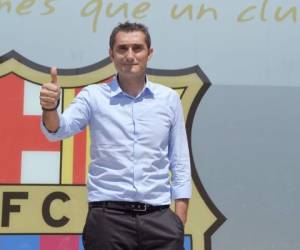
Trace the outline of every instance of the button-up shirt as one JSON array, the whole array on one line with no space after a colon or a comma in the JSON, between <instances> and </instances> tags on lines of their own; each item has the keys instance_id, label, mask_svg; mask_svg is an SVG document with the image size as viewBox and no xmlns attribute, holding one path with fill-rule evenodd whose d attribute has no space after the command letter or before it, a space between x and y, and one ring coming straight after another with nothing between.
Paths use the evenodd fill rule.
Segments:
<instances>
[{"instance_id":1,"label":"button-up shirt","mask_svg":"<svg viewBox=\"0 0 300 250\"><path fill-rule=\"evenodd\" d=\"M111 83L95 84L83 88L63 114L59 114L59 129L54 133L49 132L41 122L42 131L50 141L61 140L82 131L87 125L90 127L91 145L90 149L91 157L88 179L88 201L137 201L154 205L161 205L170 204L171 199L191 198L191 184L190 161L183 112L179 96L176 91L162 85L153 83L147 80L144 88L136 98L129 95L120 88L116 76Z\"/></svg>"}]
</instances>

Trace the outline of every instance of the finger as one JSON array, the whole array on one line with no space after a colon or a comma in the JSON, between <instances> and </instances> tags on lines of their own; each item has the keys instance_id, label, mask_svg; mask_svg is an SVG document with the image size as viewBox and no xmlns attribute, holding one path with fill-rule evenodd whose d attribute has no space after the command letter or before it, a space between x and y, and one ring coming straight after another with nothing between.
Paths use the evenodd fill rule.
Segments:
<instances>
[{"instance_id":1,"label":"finger","mask_svg":"<svg viewBox=\"0 0 300 250\"><path fill-rule=\"evenodd\" d=\"M59 97L59 95L60 93L56 91L43 90L40 92L40 96L43 97L48 97L58 99Z\"/></svg>"},{"instance_id":2,"label":"finger","mask_svg":"<svg viewBox=\"0 0 300 250\"><path fill-rule=\"evenodd\" d=\"M58 84L57 79L57 68L55 67L51 67L50 71L51 77L51 82L57 85Z\"/></svg>"},{"instance_id":3,"label":"finger","mask_svg":"<svg viewBox=\"0 0 300 250\"><path fill-rule=\"evenodd\" d=\"M59 86L52 83L45 83L47 84L43 84L41 88L41 91L45 93L50 92L59 92Z\"/></svg>"},{"instance_id":4,"label":"finger","mask_svg":"<svg viewBox=\"0 0 300 250\"><path fill-rule=\"evenodd\" d=\"M45 100L40 100L40 105L44 108L53 108L57 106L57 102L53 102Z\"/></svg>"},{"instance_id":5,"label":"finger","mask_svg":"<svg viewBox=\"0 0 300 250\"><path fill-rule=\"evenodd\" d=\"M49 97L41 96L40 99L41 102L45 104L52 104L52 105L57 103L57 99L55 98Z\"/></svg>"}]
</instances>

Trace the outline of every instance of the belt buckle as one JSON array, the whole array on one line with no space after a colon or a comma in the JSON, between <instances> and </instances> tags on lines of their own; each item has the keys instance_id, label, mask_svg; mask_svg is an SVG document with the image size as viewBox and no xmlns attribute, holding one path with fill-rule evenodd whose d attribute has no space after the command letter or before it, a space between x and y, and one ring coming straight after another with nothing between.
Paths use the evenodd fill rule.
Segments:
<instances>
[{"instance_id":1,"label":"belt buckle","mask_svg":"<svg viewBox=\"0 0 300 250\"><path fill-rule=\"evenodd\" d=\"M133 207L133 211L138 212L146 212L147 208L147 205L144 203L140 203L142 204L138 204L131 206Z\"/></svg>"}]
</instances>

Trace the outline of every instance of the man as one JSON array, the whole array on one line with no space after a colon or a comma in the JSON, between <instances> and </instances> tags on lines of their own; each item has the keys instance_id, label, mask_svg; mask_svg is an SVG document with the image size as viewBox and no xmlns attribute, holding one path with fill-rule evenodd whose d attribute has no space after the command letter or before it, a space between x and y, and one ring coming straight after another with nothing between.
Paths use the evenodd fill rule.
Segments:
<instances>
[{"instance_id":1,"label":"man","mask_svg":"<svg viewBox=\"0 0 300 250\"><path fill-rule=\"evenodd\" d=\"M109 55L118 73L110 83L98 84L87 86L82 90L62 115L56 111L59 102L60 90L57 80L57 73L55 68L51 69L52 82L43 84L40 95L40 101L43 111L41 129L50 140L60 140L79 132L89 125L91 133L91 160L88 178L88 190L89 210L83 234L85 249L92 250L151 250L183 250L184 227L187 217L188 201L191 196L190 162L183 113L179 97L175 91L164 86L150 82L146 75L146 66L153 53L151 46L151 39L147 28L141 24L127 22L117 26L111 33ZM169 209L170 201L175 199L175 213ZM173 176L169 179L169 170Z\"/></svg>"}]
</instances>

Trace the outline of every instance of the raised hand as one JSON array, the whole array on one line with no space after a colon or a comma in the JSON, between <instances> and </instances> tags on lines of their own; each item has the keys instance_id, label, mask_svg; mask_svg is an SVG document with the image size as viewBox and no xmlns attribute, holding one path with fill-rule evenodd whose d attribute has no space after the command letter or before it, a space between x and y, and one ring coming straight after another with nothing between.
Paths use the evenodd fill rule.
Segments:
<instances>
[{"instance_id":1,"label":"raised hand","mask_svg":"<svg viewBox=\"0 0 300 250\"><path fill-rule=\"evenodd\" d=\"M55 110L57 107L59 101L61 90L61 89L57 80L57 68L52 66L50 71L51 77L51 82L43 84L41 88L40 95L40 102L41 106L44 111L50 110Z\"/></svg>"}]
</instances>

